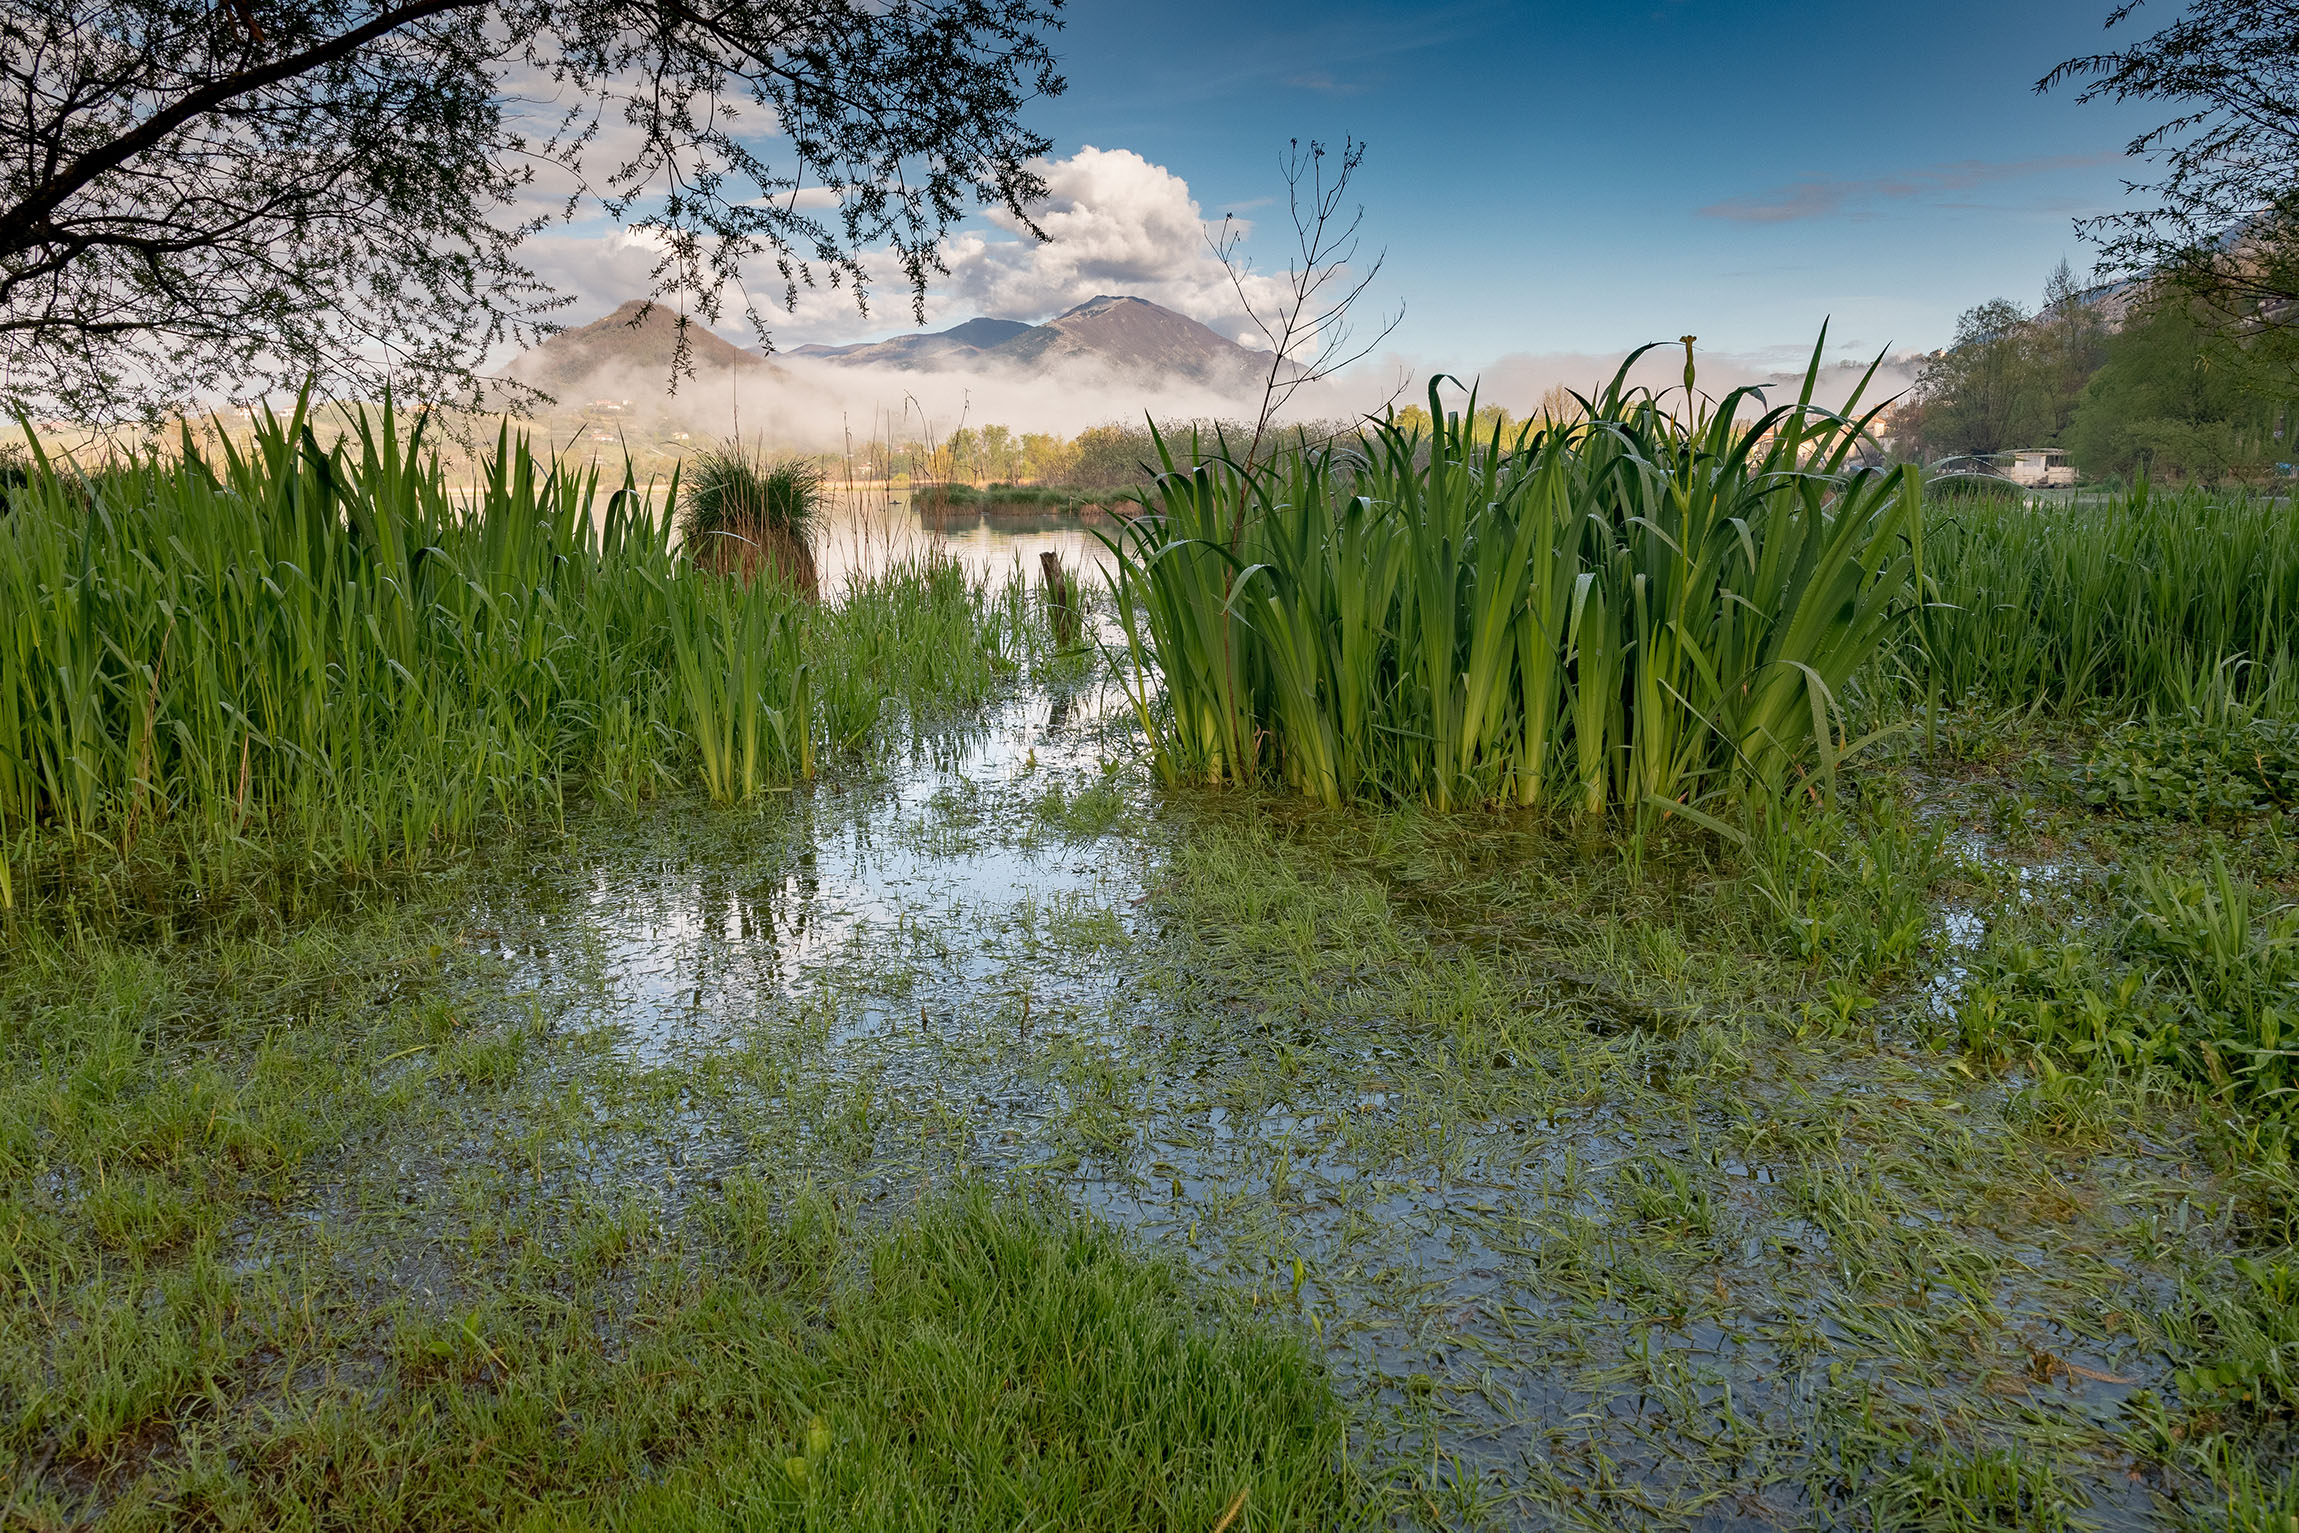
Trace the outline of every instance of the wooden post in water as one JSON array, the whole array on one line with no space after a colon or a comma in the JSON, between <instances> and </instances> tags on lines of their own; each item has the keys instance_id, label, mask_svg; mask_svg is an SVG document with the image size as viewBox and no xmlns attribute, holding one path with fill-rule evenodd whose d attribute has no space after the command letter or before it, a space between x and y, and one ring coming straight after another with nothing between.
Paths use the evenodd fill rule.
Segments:
<instances>
[{"instance_id":1,"label":"wooden post in water","mask_svg":"<svg viewBox=\"0 0 2299 1533\"><path fill-rule=\"evenodd\" d=\"M1052 635L1057 644L1067 646L1078 641L1082 625L1073 584L1056 550L1044 550L1040 556L1043 598Z\"/></svg>"}]
</instances>

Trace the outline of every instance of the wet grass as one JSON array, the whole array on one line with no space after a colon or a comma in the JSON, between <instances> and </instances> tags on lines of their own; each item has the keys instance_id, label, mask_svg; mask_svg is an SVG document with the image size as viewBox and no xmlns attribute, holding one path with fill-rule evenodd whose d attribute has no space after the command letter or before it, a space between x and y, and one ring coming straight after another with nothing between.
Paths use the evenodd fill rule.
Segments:
<instances>
[{"instance_id":1,"label":"wet grass","mask_svg":"<svg viewBox=\"0 0 2299 1533\"><path fill-rule=\"evenodd\" d=\"M1211 1527L1248 1484L1248 1526L2274 1527L2293 1509L2289 1162L2255 1110L2172 1068L2095 1069L2037 1040L1972 1049L1961 1031L1995 944L2113 937L2120 865L2220 854L2267 890L2299 874L2273 817L2220 826L2105 816L2071 784L2086 743L2015 720L1950 719L1993 743L1875 765L1844 812L1762 826L1747 856L1692 837L1596 848L1542 820L1316 811L1294 801L1156 794L1128 760L1122 698L1091 691L924 737L873 775L743 812L603 805L565 832L506 846L424 900L341 915L279 943L33 945L8 963L9 1490L26 1522L273 1523L900 1526L914 1504L997 1524Z\"/></svg>"},{"instance_id":2,"label":"wet grass","mask_svg":"<svg viewBox=\"0 0 2299 1533\"><path fill-rule=\"evenodd\" d=\"M1599 837L1573 812L1320 808L1297 793L1157 787L1129 699L1082 654L1051 655L1024 593L926 564L859 587L808 626L820 778L715 807L683 777L563 796L550 814L494 815L457 853L354 878L250 836L226 859L184 861L151 831L98 866L41 842L16 864L38 899L0 951L0 1527L741 1527L2221 1529L2288 1533L2299 1514L2299 1381L2288 1020L2299 876L2278 713L2223 689L2194 718L1946 704L1846 767L1839 801L1754 807L1737 842L1649 825Z\"/></svg>"},{"instance_id":3,"label":"wet grass","mask_svg":"<svg viewBox=\"0 0 2299 1533\"><path fill-rule=\"evenodd\" d=\"M1342 1416L1313 1352L1110 1231L1043 1199L993 1191L958 1168L898 1199L804 1176L770 1156L686 1169L726 1090L633 1064L449 928L451 902L336 923L279 947L233 942L154 957L109 946L19 948L8 965L0 1178L9 1279L0 1313L0 1513L10 1526L726 1527L1210 1527L1243 1491L1258 1527L1330 1527L1351 1519L1348 1481L1336 1471Z\"/></svg>"}]
</instances>

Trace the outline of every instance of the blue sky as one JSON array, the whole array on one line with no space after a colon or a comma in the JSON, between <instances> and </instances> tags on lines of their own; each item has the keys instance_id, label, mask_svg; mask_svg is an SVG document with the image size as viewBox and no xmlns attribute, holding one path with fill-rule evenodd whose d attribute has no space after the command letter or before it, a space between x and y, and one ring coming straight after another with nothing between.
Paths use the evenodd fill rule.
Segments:
<instances>
[{"instance_id":1,"label":"blue sky","mask_svg":"<svg viewBox=\"0 0 2299 1533\"><path fill-rule=\"evenodd\" d=\"M2107 0L1941 0L1902 6L1832 0L1635 0L1581 4L1119 4L1082 0L1059 41L1071 90L1036 113L1060 156L1084 144L1131 149L1180 176L1210 215L1266 197L1276 188L1275 153L1288 137L1362 137L1371 147L1361 180L1371 243L1388 248L1387 293L1407 304L1402 350L1470 362L1507 352L1605 352L1690 329L1718 348L1747 355L1808 344L1825 316L1848 348L1928 348L1945 341L1960 310L2000 294L2032 302L2057 259L2090 266L2070 219L2121 203L2122 148L2144 114L2031 90L2058 60L2102 45Z\"/></svg>"},{"instance_id":2,"label":"blue sky","mask_svg":"<svg viewBox=\"0 0 2299 1533\"><path fill-rule=\"evenodd\" d=\"M1826 319L1834 358L1937 348L1962 310L1999 295L2033 304L2060 258L2088 276L2092 258L2071 220L2122 205L2126 141L2161 114L2033 92L2057 61L2107 45L2108 0L1943 0L1905 7L1840 0L1657 0L1422 4L1076 0L1056 44L1070 90L1029 110L1051 139L1045 247L996 218L974 218L944 248L952 270L931 295L927 324L938 329L981 313L1035 321L1099 292L1136 293L1242 336L1244 315L1199 231L1228 210L1259 222L1252 248L1265 269L1283 263L1277 158L1287 140L1363 138L1370 150L1359 181L1368 251L1387 250L1375 303L1405 306L1405 321L1385 348L1389 372L1476 372L1521 394L1560 379L1580 384L1633 344L1688 333L1753 375L1799 364ZM644 291L655 249L596 220L536 242L537 270L577 296L576 323ZM917 327L899 285L882 285L867 317L841 292L808 293L797 314L766 314L775 346L870 339ZM2153 0L2123 30L2163 25L2184 6ZM749 339L732 313L721 330Z\"/></svg>"},{"instance_id":3,"label":"blue sky","mask_svg":"<svg viewBox=\"0 0 2299 1533\"><path fill-rule=\"evenodd\" d=\"M2002 293L2032 302L2058 258L2090 266L2070 218L2120 204L2124 145L2145 114L2033 92L2033 83L2060 59L2101 46L2107 0L1939 0L1903 6L1828 0L1636 0L1582 4L1116 4L1082 0L1059 42L1071 90L1036 114L1062 155L1084 144L1131 149L1180 176L1210 215L1273 192L1276 151L1288 137L1363 137L1371 148L1361 180L1371 242L1388 248L1387 291L1408 305L1402 348L1422 356L1609 350L1689 330L1736 354L1807 345L1826 315L1847 347L1932 347L1946 339L1960 310Z\"/></svg>"}]
</instances>

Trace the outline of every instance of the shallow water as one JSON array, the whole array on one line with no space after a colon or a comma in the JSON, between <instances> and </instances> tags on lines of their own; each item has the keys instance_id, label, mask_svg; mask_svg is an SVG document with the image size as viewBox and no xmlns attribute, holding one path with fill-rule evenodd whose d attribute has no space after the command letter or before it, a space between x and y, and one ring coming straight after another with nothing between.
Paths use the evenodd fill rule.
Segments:
<instances>
[{"instance_id":1,"label":"shallow water","mask_svg":"<svg viewBox=\"0 0 2299 1533\"><path fill-rule=\"evenodd\" d=\"M883 770L790 793L739 815L670 808L592 825L509 867L472 912L472 930L550 1030L586 1040L624 1079L584 1153L536 1170L541 1187L657 1188L667 1214L741 1171L898 1207L927 1184L984 1173L1037 1189L1117 1223L1316 1339L1363 1410L1356 1448L1404 1490L1405 1515L1435 1526L1842 1526L1881 1477L1921 1475L1993 1449L2051 1469L2078 1526L2149 1526L2154 1496L2113 1447L2119 1405L2168 1373L2139 1320L2171 1301L2171 1268L2136 1258L2129 1232L2177 1210L2179 1242L2217 1239L2172 1153L2125 1143L2055 1159L2006 1121L2008 1082L1972 1083L1906 1042L1803 1037L1781 1017L1696 1007L1665 1031L1596 1016L1544 976L1505 923L1453 929L1435 892L1400 881L1383 902L1393 945L1359 959L1339 904L1271 918L1300 941L1244 954L1262 936L1193 915L1190 849L1266 821L1265 806L1153 791L1123 693L1080 673L1022 690L978 719L923 731ZM1092 540L1079 529L947 534L884 509L847 523L857 561L940 546L993 574L1049 545L1084 564ZM1945 910L1936 954L1949 976L1979 917ZM1914 987L1913 1008L1953 1005L1949 978ZM607 1095L577 1069L567 1089Z\"/></svg>"},{"instance_id":2,"label":"shallow water","mask_svg":"<svg viewBox=\"0 0 2299 1533\"><path fill-rule=\"evenodd\" d=\"M1166 929L1160 894L1176 839L1200 833L1189 806L1166 804L1118 767L1128 821L1115 830L1067 831L1050 805L1068 805L1109 786L1116 764L1134 755L1125 700L1109 687L1028 693L982 721L926 737L885 775L793 795L753 817L709 827L647 822L623 839L587 840L551 877L526 883L482 914L523 987L563 1029L589 1031L635 1070L720 1072L711 1100L665 1119L615 1174L659 1176L685 1196L738 1169L801 1175L867 1199L898 1201L937 1179L986 1173L1041 1186L1252 1296L1326 1346L1347 1386L1366 1405L1362 1450L1406 1469L1438 1525L1551 1525L1576 1505L1596 1522L1647 1519L1708 1528L1831 1522L1831 1460L1880 1415L1900 1434L1889 1441L2006 1445L2069 1438L2090 1524L2122 1527L2148 1520L2145 1486L2095 1456L2119 1403L2163 1366L2098 1317L2102 1293L2137 1311L2162 1304L2169 1285L2063 1221L1967 1217L1995 1192L1894 1141L1901 1111L1959 1124L1992 1105L1903 1051L1784 1050L1747 1075L1715 1069L1718 1037L1600 1036L1566 1004L1529 1004L1515 1023L1523 1057L1465 1060L1421 1023L1307 995L1279 1010L1221 965L1204 932ZM1994 1154L1989 1127L1944 1166Z\"/></svg>"},{"instance_id":3,"label":"shallow water","mask_svg":"<svg viewBox=\"0 0 2299 1533\"><path fill-rule=\"evenodd\" d=\"M1030 509L1006 509L984 514L959 513L930 515L917 509L909 490L847 490L833 492L814 532L813 546L825 591L837 590L850 575L882 568L888 560L933 551L950 556L985 575L1000 579L1018 567L1034 582L1038 578L1042 554L1055 552L1070 571L1097 570L1108 567L1108 551L1079 517Z\"/></svg>"}]
</instances>

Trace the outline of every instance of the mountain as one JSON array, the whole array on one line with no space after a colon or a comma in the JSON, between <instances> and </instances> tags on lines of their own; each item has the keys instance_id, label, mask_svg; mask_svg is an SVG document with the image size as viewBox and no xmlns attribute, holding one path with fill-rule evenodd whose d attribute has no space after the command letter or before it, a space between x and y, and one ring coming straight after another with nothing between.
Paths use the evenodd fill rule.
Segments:
<instances>
[{"instance_id":1,"label":"mountain","mask_svg":"<svg viewBox=\"0 0 2299 1533\"><path fill-rule=\"evenodd\" d=\"M1164 376L1179 375L1210 383L1228 383L1251 378L1265 365L1265 358L1190 318L1139 298L1100 296L996 347L998 357L1038 367L1069 358L1106 360L1125 370Z\"/></svg>"},{"instance_id":2,"label":"mountain","mask_svg":"<svg viewBox=\"0 0 2299 1533\"><path fill-rule=\"evenodd\" d=\"M942 332L905 335L876 343L838 347L805 345L790 354L846 365L887 365L910 370L960 371L999 368L1045 371L1069 362L1081 362L1151 380L1181 378L1221 388L1240 388L1259 381L1267 356L1237 344L1195 320L1137 297L1102 295L1077 306L1041 325L979 317Z\"/></svg>"},{"instance_id":3,"label":"mountain","mask_svg":"<svg viewBox=\"0 0 2299 1533\"><path fill-rule=\"evenodd\" d=\"M585 403L572 395L584 389L655 393L669 383L676 340L678 315L663 303L626 302L604 318L559 333L519 355L504 369L511 377L554 395L563 406ZM764 358L722 339L698 320L690 319L686 331L692 367L699 378L737 370L772 372Z\"/></svg>"},{"instance_id":4,"label":"mountain","mask_svg":"<svg viewBox=\"0 0 2299 1533\"><path fill-rule=\"evenodd\" d=\"M789 355L832 359L850 363L890 365L907 369L928 368L989 350L1035 328L1024 322L977 317L943 332L908 334L881 342L842 346L808 345L795 348Z\"/></svg>"}]
</instances>

